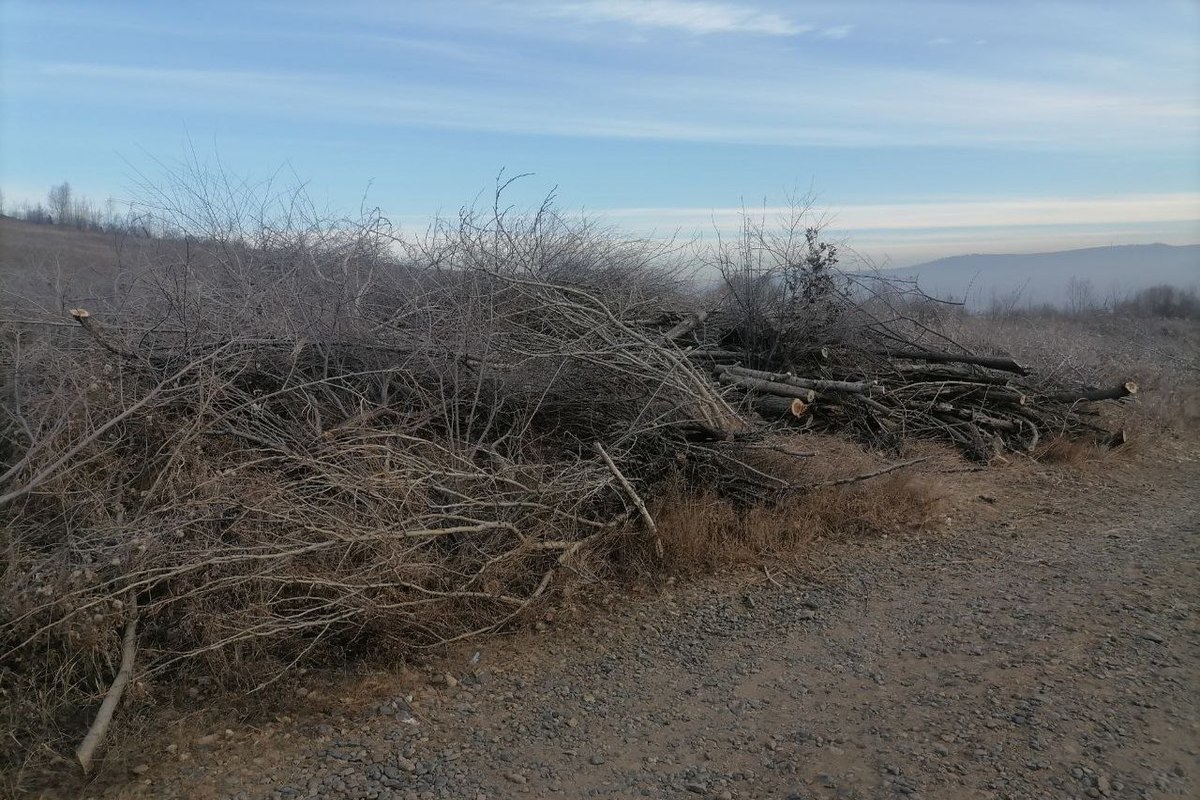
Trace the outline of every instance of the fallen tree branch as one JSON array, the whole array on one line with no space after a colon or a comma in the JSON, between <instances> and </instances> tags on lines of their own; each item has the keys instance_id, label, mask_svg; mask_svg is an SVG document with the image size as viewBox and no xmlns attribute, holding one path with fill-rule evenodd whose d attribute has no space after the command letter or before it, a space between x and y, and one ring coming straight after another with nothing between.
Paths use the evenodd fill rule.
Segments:
<instances>
[{"instance_id":1,"label":"fallen tree branch","mask_svg":"<svg viewBox=\"0 0 1200 800\"><path fill-rule=\"evenodd\" d=\"M122 642L120 667L87 733L76 750L76 756L85 774L89 773L95 751L102 742L111 723L114 712L132 675L136 651L136 627L138 615L136 597L131 592L128 603L128 617Z\"/></svg>"},{"instance_id":2,"label":"fallen tree branch","mask_svg":"<svg viewBox=\"0 0 1200 800\"><path fill-rule=\"evenodd\" d=\"M1029 370L1012 359L1005 357L979 356L968 354L956 354L923 350L895 350L876 353L894 359L924 361L934 363L948 363L971 364L1001 371L1014 373L1024 376L1029 374Z\"/></svg>"},{"instance_id":3,"label":"fallen tree branch","mask_svg":"<svg viewBox=\"0 0 1200 800\"><path fill-rule=\"evenodd\" d=\"M774 373L735 366L721 366L716 369L718 373L728 373L738 377L742 377L787 384L793 386L820 391L831 391L851 393L865 393L878 382L874 381L849 381L816 379L799 377L789 372L785 373Z\"/></svg>"},{"instance_id":4,"label":"fallen tree branch","mask_svg":"<svg viewBox=\"0 0 1200 800\"><path fill-rule=\"evenodd\" d=\"M726 372L721 372L718 379L721 384L734 385L762 393L800 399L806 404L810 404L817 398L814 390L776 382L747 377L742 377Z\"/></svg>"},{"instance_id":5,"label":"fallen tree branch","mask_svg":"<svg viewBox=\"0 0 1200 800\"><path fill-rule=\"evenodd\" d=\"M862 481L881 476L929 460L930 456L926 456L898 463L871 472L837 480L812 484L796 488L810 488L840 486Z\"/></svg>"},{"instance_id":6,"label":"fallen tree branch","mask_svg":"<svg viewBox=\"0 0 1200 800\"><path fill-rule=\"evenodd\" d=\"M663 544L656 525L645 504L634 488L621 472L607 452L599 441L595 441L593 445L595 449L619 483L640 514L648 529L654 538L656 555L662 559L664 552Z\"/></svg>"},{"instance_id":7,"label":"fallen tree branch","mask_svg":"<svg viewBox=\"0 0 1200 800\"><path fill-rule=\"evenodd\" d=\"M113 353L129 359L137 359L137 355L112 343L102 329L96 324L87 310L82 308L72 308L69 312L79 325L103 347Z\"/></svg>"},{"instance_id":8,"label":"fallen tree branch","mask_svg":"<svg viewBox=\"0 0 1200 800\"><path fill-rule=\"evenodd\" d=\"M1062 402L1086 402L1119 399L1137 394L1139 387L1135 381L1127 381L1116 386L1107 388L1084 389L1073 391L1060 392L1049 395L1051 399Z\"/></svg>"}]
</instances>

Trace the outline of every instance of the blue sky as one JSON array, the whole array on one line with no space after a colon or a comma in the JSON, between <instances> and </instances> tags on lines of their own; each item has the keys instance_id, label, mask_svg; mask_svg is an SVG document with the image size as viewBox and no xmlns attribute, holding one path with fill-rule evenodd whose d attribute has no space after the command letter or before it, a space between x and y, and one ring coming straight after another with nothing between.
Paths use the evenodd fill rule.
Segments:
<instances>
[{"instance_id":1,"label":"blue sky","mask_svg":"<svg viewBox=\"0 0 1200 800\"><path fill-rule=\"evenodd\" d=\"M138 171L150 177L192 148L238 174L262 178L285 164L323 204L356 209L364 194L405 226L418 227L431 213L452 212L490 186L498 170L536 173L520 184L518 198L529 202L556 185L563 208L583 208L636 234L703 233L733 225L739 205L774 207L812 188L837 235L873 261L898 265L955 253L1023 251L1134 242L1200 242L1200 4L1193 0L1126 2L769 2L765 0L609 0L434 2L28 2L0 0L0 184L7 202L42 198L50 185L66 180L92 199L133 196Z\"/></svg>"}]
</instances>

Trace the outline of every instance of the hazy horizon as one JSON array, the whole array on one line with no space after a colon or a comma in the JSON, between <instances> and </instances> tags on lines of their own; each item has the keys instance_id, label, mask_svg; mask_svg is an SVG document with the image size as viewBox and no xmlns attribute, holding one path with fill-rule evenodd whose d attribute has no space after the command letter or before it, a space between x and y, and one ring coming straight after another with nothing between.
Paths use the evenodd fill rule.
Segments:
<instances>
[{"instance_id":1,"label":"hazy horizon","mask_svg":"<svg viewBox=\"0 0 1200 800\"><path fill-rule=\"evenodd\" d=\"M564 211L583 210L634 235L711 234L735 230L741 206L773 216L791 194L812 192L834 239L843 240L872 264L899 267L964 253L1031 253L1113 244L1200 243L1200 81L1200 5L1169 0L1132 6L1091 4L789 3L760 0L591 0L517 3L488 0L432 4L213 2L205 5L12 1L0 4L0 185L7 206L42 200L50 186L66 181L94 201L129 200L141 175L154 181L165 164L192 156L241 177L262 181L277 173L306 183L319 205L355 210L364 198L406 229L420 229L432 214L450 213L490 188L497 172L532 173L510 195L517 205L533 205L554 188Z\"/></svg>"}]
</instances>

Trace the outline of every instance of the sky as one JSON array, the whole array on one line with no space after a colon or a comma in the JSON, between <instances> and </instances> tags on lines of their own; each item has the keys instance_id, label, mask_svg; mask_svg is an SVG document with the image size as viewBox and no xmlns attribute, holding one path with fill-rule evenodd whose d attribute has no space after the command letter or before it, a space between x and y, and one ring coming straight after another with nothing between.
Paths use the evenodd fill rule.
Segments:
<instances>
[{"instance_id":1,"label":"sky","mask_svg":"<svg viewBox=\"0 0 1200 800\"><path fill-rule=\"evenodd\" d=\"M709 236L735 228L741 208L774 215L794 196L811 194L831 234L873 264L898 267L941 256L978 252L1028 252L1114 244L1200 242L1200 6L1197 0L782 2L762 0L484 0L409 2L328 1L74 2L0 0L0 185L7 205L43 199L49 186L65 181L95 201L138 199L139 185L190 154L236 175L258 180L277 173L303 182L320 205L353 211L366 200L404 228L420 230L432 214L452 214L492 188L497 174L533 173L514 187L514 202L532 205L553 189L563 210L585 212L637 236Z\"/></svg>"}]
</instances>

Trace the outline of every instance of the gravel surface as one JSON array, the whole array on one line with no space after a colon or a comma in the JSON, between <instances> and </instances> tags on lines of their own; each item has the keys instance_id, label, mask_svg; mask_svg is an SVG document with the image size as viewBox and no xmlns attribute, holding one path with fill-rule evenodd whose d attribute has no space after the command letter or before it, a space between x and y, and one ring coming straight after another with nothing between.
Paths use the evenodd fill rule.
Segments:
<instances>
[{"instance_id":1,"label":"gravel surface","mask_svg":"<svg viewBox=\"0 0 1200 800\"><path fill-rule=\"evenodd\" d=\"M808 577L742 573L641 599L616 599L591 624L490 641L451 655L431 673L398 675L355 691L372 697L366 710L313 712L225 730L198 731L190 743L149 759L113 796L199 798L794 798L1157 798L1197 796L1200 767L1200 580L1200 459L1183 449L1140 462L1084 472L1031 468L979 479L994 482L936 536L894 538L826 546Z\"/></svg>"}]
</instances>

